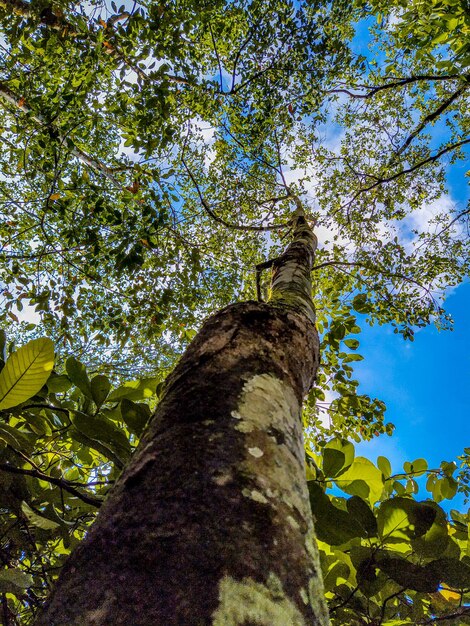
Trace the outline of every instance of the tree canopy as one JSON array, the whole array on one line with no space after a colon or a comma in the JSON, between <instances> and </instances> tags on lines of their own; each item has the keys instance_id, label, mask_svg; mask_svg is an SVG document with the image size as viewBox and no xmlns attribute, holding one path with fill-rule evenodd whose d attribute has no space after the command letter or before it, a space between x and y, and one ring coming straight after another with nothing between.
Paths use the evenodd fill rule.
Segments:
<instances>
[{"instance_id":1,"label":"tree canopy","mask_svg":"<svg viewBox=\"0 0 470 626\"><path fill-rule=\"evenodd\" d=\"M462 0L423 2L299 2L258 0L116 4L0 0L0 97L2 114L0 264L4 361L17 344L29 354L44 335L53 339L57 353L53 375L14 404L2 400L0 481L4 487L2 528L3 592L21 623L27 623L59 566L86 531L103 496L135 448L168 371L204 316L235 300L262 297L266 287L262 263L280 252L296 202L301 200L321 242L313 274L317 323L322 341L322 367L305 409L311 494L346 533L331 537L329 525L317 520L333 623L424 623L434 615L459 615L469 581L466 541L467 517L454 511L450 523L437 502L467 488L465 470L457 483L455 462L429 469L421 458L394 475L385 459L375 466L355 456L351 442L394 430L384 419L384 402L359 393L353 370L362 323L392 324L395 332L412 341L415 330L432 322L446 329L452 323L442 307L446 288L459 284L468 272L468 207L446 204L446 169L464 157L470 140L468 114L469 15ZM417 477L426 475L434 503L417 503ZM350 499L324 493L335 483ZM398 527L389 520L401 515Z\"/></svg>"}]
</instances>

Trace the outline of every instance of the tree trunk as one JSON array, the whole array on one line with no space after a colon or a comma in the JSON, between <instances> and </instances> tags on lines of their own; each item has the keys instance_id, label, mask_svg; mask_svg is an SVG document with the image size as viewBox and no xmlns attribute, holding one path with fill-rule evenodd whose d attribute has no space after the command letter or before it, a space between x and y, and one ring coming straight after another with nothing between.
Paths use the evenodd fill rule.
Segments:
<instances>
[{"instance_id":1,"label":"tree trunk","mask_svg":"<svg viewBox=\"0 0 470 626\"><path fill-rule=\"evenodd\" d=\"M69 560L37 626L324 626L328 624L306 485L301 416L302 400L313 382L319 359L318 337L312 323L313 313L309 290L315 240L301 214L296 215L294 241L275 263L271 304L248 302L230 306L208 319L169 378L162 401L138 449L107 500L89 534Z\"/></svg>"}]
</instances>

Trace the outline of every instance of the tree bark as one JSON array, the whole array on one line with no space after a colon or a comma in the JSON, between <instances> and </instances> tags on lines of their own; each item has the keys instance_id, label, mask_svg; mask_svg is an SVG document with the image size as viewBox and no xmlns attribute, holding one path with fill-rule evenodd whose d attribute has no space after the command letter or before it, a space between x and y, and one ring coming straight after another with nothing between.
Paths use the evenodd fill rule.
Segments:
<instances>
[{"instance_id":1,"label":"tree bark","mask_svg":"<svg viewBox=\"0 0 470 626\"><path fill-rule=\"evenodd\" d=\"M313 262L314 238L303 217L297 216L293 243L274 266L273 303L248 302L230 306L208 319L170 376L161 403L135 455L108 498L88 536L68 561L36 626L147 626L324 626L328 623L305 477L301 414L302 400L312 384L319 361L319 343L312 319L298 286L304 284L310 305L309 268ZM294 285L295 303L287 291ZM292 276L288 285L279 277Z\"/></svg>"}]
</instances>

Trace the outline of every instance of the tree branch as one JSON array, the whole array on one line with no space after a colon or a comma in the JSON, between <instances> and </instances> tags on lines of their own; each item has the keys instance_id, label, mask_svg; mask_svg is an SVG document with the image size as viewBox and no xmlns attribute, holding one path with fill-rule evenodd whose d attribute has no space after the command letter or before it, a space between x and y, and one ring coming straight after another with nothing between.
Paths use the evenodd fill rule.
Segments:
<instances>
[{"instance_id":1,"label":"tree branch","mask_svg":"<svg viewBox=\"0 0 470 626\"><path fill-rule=\"evenodd\" d=\"M436 81L441 81L459 79L463 76L456 74L452 74L450 75L418 75L394 80L390 82L378 86L364 85L358 85L350 87L353 89L367 89L367 93L354 93L344 87L330 89L325 92L327 93L344 93L352 98L367 99L372 97L381 91L391 89L408 85L416 82L427 81L431 82ZM468 79L470 77L466 76L464 77Z\"/></svg>"},{"instance_id":2,"label":"tree branch","mask_svg":"<svg viewBox=\"0 0 470 626\"><path fill-rule=\"evenodd\" d=\"M425 117L418 125L415 129L407 138L400 148L396 152L391 161L390 164L394 163L399 155L403 153L410 144L427 125L433 122L461 95L465 92L469 85L468 84L464 84L448 98L436 109Z\"/></svg>"},{"instance_id":3,"label":"tree branch","mask_svg":"<svg viewBox=\"0 0 470 626\"><path fill-rule=\"evenodd\" d=\"M68 481L64 479L52 477L37 469L31 469L19 468L8 463L0 463L0 470L6 472L16 474L31 476L50 483L70 493L84 502L93 506L100 507L102 503L102 499L97 497L92 496L83 493L77 489Z\"/></svg>"},{"instance_id":4,"label":"tree branch","mask_svg":"<svg viewBox=\"0 0 470 626\"><path fill-rule=\"evenodd\" d=\"M219 72L219 77L220 91L223 95L224 92L223 85L223 75L221 62L216 43L211 24L209 21L209 29L213 46L217 61Z\"/></svg>"},{"instance_id":5,"label":"tree branch","mask_svg":"<svg viewBox=\"0 0 470 626\"><path fill-rule=\"evenodd\" d=\"M5 83L0 81L0 98L26 114L29 114L36 123L52 130L56 130L53 124L49 123L39 115L35 114L25 103L23 98L18 98ZM78 147L74 146L70 149L71 154L87 166L102 174L116 187L121 189L122 185L114 176L108 167L100 161L96 160ZM64 138L58 134L59 141L64 142Z\"/></svg>"},{"instance_id":6,"label":"tree branch","mask_svg":"<svg viewBox=\"0 0 470 626\"><path fill-rule=\"evenodd\" d=\"M340 265L354 267L354 266L366 269L372 272L380 273L391 278L397 278L409 283L414 284L421 289L432 298L432 293L430 289L426 287L418 281L403 274L395 273L381 267L372 267L364 263L352 261L326 261L312 268L313 271L320 269L324 267Z\"/></svg>"},{"instance_id":7,"label":"tree branch","mask_svg":"<svg viewBox=\"0 0 470 626\"><path fill-rule=\"evenodd\" d=\"M363 193L371 190L381 185L392 181L402 176L413 172L427 164L437 161L442 156L447 153L457 149L462 146L470 143L470 137L453 144L447 145L434 155L432 155L408 168L403 169L388 177L384 178L378 178L376 182L367 187L360 188L349 201L341 205L340 209L350 205Z\"/></svg>"},{"instance_id":8,"label":"tree branch","mask_svg":"<svg viewBox=\"0 0 470 626\"><path fill-rule=\"evenodd\" d=\"M433 617L424 621L420 621L419 624L425 625L438 623L439 622L449 620L456 618L460 618L464 616L470 615L470 607L461 606L457 608L453 613L443 616Z\"/></svg>"},{"instance_id":9,"label":"tree branch","mask_svg":"<svg viewBox=\"0 0 470 626\"><path fill-rule=\"evenodd\" d=\"M230 229L245 231L254 231L261 232L266 231L281 230L287 227L287 223L264 226L243 225L235 224L228 222L216 214L211 208L204 198L197 182L194 176L183 158L182 163L186 170L192 182L195 187L200 200L201 204L209 216L215 221Z\"/></svg>"}]
</instances>

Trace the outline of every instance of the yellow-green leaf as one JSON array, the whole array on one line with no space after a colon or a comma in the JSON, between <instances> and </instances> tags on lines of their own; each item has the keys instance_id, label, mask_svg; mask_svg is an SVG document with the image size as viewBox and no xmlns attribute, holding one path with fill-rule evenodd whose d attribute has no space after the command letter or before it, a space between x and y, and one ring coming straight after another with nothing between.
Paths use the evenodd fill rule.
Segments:
<instances>
[{"instance_id":1,"label":"yellow-green leaf","mask_svg":"<svg viewBox=\"0 0 470 626\"><path fill-rule=\"evenodd\" d=\"M0 374L0 409L7 409L18 405L35 395L48 380L54 364L54 344L49 338L39 338L29 342L11 355Z\"/></svg>"},{"instance_id":2,"label":"yellow-green leaf","mask_svg":"<svg viewBox=\"0 0 470 626\"><path fill-rule=\"evenodd\" d=\"M351 495L355 495L359 496L373 504L379 500L382 494L383 488L383 479L382 472L375 467L369 460L363 457L357 457L347 471L335 480L340 489Z\"/></svg>"}]
</instances>

